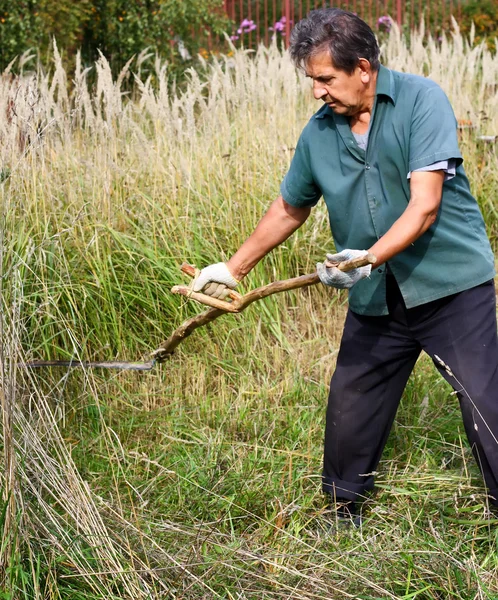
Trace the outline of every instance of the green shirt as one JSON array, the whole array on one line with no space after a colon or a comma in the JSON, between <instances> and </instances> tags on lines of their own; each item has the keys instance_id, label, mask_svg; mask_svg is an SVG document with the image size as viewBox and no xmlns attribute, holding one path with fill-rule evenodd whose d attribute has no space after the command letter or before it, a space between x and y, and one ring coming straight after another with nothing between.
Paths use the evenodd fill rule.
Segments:
<instances>
[{"instance_id":1,"label":"green shirt","mask_svg":"<svg viewBox=\"0 0 498 600\"><path fill-rule=\"evenodd\" d=\"M494 259L478 204L471 194L458 145L456 119L447 97L437 84L423 77L391 71L381 65L378 75L374 107L371 119L367 151L363 151L355 141L347 117L335 114L326 104L313 116L301 134L290 168L281 186L281 194L286 202L297 207L314 206L322 195L328 208L332 234L338 251L348 248L361 250L370 248L387 231L406 209L410 196L408 173L442 160L457 159L456 176L444 182L441 204L435 223L414 243L389 261L389 266L396 279L408 308L468 289L491 279L494 275ZM371 276L359 282L349 291L349 303L352 311L366 315L383 315L387 313L384 266L372 270Z\"/></svg>"}]
</instances>

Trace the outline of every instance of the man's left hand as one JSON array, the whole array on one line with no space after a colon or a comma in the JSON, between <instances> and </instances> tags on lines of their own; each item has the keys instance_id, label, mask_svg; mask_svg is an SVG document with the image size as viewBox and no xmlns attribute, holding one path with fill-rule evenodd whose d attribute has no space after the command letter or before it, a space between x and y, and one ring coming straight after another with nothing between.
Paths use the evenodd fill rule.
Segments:
<instances>
[{"instance_id":1,"label":"man's left hand","mask_svg":"<svg viewBox=\"0 0 498 600\"><path fill-rule=\"evenodd\" d=\"M371 272L371 264L354 269L348 272L342 272L336 267L327 267L322 263L317 263L317 271L320 279L323 284L341 289L349 289L360 280L369 276ZM327 262L338 263L352 259L366 256L369 253L365 250L360 250L346 249L341 252L336 254L326 254Z\"/></svg>"}]
</instances>

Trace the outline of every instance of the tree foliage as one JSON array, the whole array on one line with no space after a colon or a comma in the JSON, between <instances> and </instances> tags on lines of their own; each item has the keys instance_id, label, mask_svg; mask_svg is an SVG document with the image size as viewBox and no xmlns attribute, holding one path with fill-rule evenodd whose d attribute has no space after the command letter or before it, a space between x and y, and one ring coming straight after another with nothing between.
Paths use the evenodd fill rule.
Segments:
<instances>
[{"instance_id":1,"label":"tree foliage","mask_svg":"<svg viewBox=\"0 0 498 600\"><path fill-rule=\"evenodd\" d=\"M496 39L498 36L498 0L471 0L463 5L462 10L462 19L460 24L460 28L463 34L467 35L471 32L472 23L474 24L475 32L474 42L478 43L486 39L488 48L495 50Z\"/></svg>"},{"instance_id":2,"label":"tree foliage","mask_svg":"<svg viewBox=\"0 0 498 600\"><path fill-rule=\"evenodd\" d=\"M229 19L223 14L223 0L15 0L0 0L0 68L4 68L14 58L30 48L38 48L42 54L50 46L52 38L56 39L58 46L71 57L81 48L85 62L92 62L100 51L108 58L113 66L118 69L132 56L147 47L170 60L196 54L202 45L209 46L212 39L230 29Z\"/></svg>"}]
</instances>

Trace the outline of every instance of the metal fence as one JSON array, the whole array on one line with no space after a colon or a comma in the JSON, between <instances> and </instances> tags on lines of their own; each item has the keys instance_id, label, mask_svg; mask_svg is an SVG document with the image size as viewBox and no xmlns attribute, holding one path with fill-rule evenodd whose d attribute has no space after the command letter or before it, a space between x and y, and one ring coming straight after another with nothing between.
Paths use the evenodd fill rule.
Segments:
<instances>
[{"instance_id":1,"label":"metal fence","mask_svg":"<svg viewBox=\"0 0 498 600\"><path fill-rule=\"evenodd\" d=\"M452 15L459 21L461 14L461 0L413 0L406 2L398 0L224 0L225 12L236 25L232 34L232 42L243 43L247 48L263 42L267 45L274 35L281 39L287 46L292 26L312 9L333 6L354 12L370 24L374 31L389 29L389 17L402 27L410 28L418 27L423 20L426 30L435 35L450 27Z\"/></svg>"}]
</instances>

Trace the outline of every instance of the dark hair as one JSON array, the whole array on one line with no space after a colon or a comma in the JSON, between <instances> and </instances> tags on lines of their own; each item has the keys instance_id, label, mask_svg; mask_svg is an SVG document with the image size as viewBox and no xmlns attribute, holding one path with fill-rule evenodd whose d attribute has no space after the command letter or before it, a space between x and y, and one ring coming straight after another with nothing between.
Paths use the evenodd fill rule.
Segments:
<instances>
[{"instance_id":1,"label":"dark hair","mask_svg":"<svg viewBox=\"0 0 498 600\"><path fill-rule=\"evenodd\" d=\"M310 57L328 48L334 67L351 75L359 63L360 57L368 60L373 70L377 72L380 66L379 57L379 47L372 29L361 19L353 13L335 8L325 8L311 11L307 17L298 22L292 31L290 41L290 55L295 65L300 68L304 68Z\"/></svg>"}]
</instances>

